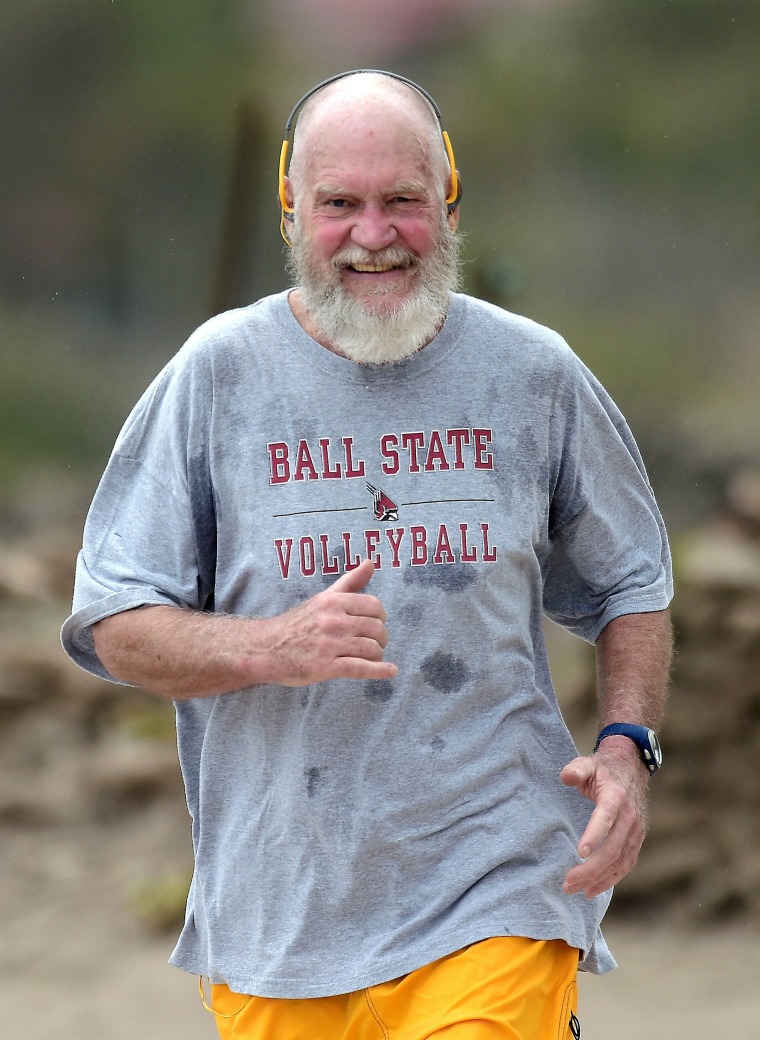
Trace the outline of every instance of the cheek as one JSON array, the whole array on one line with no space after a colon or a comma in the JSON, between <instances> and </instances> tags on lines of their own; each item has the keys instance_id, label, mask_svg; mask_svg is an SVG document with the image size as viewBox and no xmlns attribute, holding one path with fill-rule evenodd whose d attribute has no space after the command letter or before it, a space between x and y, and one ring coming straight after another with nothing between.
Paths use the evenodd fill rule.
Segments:
<instances>
[{"instance_id":1,"label":"cheek","mask_svg":"<svg viewBox=\"0 0 760 1040\"><path fill-rule=\"evenodd\" d=\"M419 256L424 257L430 254L436 247L439 233L437 224L434 224L427 220L415 220L406 222L396 228L406 245Z\"/></svg>"},{"instance_id":2,"label":"cheek","mask_svg":"<svg viewBox=\"0 0 760 1040\"><path fill-rule=\"evenodd\" d=\"M337 223L329 224L313 230L311 236L311 246L315 256L323 263L329 263L337 252L346 245L346 236L345 231L338 227Z\"/></svg>"}]
</instances>

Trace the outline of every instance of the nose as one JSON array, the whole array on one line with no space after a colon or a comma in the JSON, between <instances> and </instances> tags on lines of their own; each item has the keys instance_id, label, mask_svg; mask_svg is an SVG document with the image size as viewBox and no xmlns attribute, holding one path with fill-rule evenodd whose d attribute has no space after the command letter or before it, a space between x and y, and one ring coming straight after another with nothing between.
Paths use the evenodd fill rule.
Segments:
<instances>
[{"instance_id":1,"label":"nose","mask_svg":"<svg viewBox=\"0 0 760 1040\"><path fill-rule=\"evenodd\" d=\"M369 251L377 251L391 245L397 237L397 231L390 216L382 205L366 205L358 212L351 233L351 238L353 243Z\"/></svg>"}]
</instances>

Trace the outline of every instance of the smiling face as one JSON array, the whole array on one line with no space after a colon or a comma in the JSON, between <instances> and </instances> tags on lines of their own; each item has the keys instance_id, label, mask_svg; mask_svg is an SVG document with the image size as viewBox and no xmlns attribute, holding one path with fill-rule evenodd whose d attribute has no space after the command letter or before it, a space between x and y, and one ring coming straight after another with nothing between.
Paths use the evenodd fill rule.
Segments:
<instances>
[{"instance_id":1,"label":"smiling face","mask_svg":"<svg viewBox=\"0 0 760 1040\"><path fill-rule=\"evenodd\" d=\"M418 350L434 336L445 318L450 291L456 287L458 276L458 248L446 210L448 166L434 117L408 96L409 89L369 92L364 82L358 96L346 97L345 87L324 100L299 128L288 187L295 207L291 264L299 289L291 296L293 309L301 324L323 344L358 361L395 361Z\"/></svg>"}]
</instances>

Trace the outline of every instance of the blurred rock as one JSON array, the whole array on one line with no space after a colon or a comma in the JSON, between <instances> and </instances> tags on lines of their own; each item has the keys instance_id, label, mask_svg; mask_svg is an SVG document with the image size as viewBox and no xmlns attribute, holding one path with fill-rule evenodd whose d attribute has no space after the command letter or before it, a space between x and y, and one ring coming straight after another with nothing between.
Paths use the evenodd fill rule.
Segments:
<instances>
[{"instance_id":1,"label":"blurred rock","mask_svg":"<svg viewBox=\"0 0 760 1040\"><path fill-rule=\"evenodd\" d=\"M83 792L89 812L95 819L112 824L117 823L120 817L139 812L164 797L180 795L181 783L175 746L171 743L152 740L141 740L117 734L101 740L94 754L90 755L83 776Z\"/></svg>"},{"instance_id":2,"label":"blurred rock","mask_svg":"<svg viewBox=\"0 0 760 1040\"><path fill-rule=\"evenodd\" d=\"M744 469L733 475L728 484L727 493L727 501L736 519L747 527L750 533L756 535L760 534L760 469Z\"/></svg>"}]
</instances>

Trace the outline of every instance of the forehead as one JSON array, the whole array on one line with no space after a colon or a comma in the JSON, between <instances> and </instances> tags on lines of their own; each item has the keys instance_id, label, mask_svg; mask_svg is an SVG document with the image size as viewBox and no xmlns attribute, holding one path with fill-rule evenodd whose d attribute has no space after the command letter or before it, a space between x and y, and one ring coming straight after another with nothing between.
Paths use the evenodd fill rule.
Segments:
<instances>
[{"instance_id":1,"label":"forehead","mask_svg":"<svg viewBox=\"0 0 760 1040\"><path fill-rule=\"evenodd\" d=\"M315 98L299 122L295 136L292 166L299 176L310 182L339 174L373 177L379 175L426 181L432 178L443 147L437 122L423 100L407 96L409 92L383 92L374 95L366 90L352 96L344 91L334 92L324 98Z\"/></svg>"},{"instance_id":2,"label":"forehead","mask_svg":"<svg viewBox=\"0 0 760 1040\"><path fill-rule=\"evenodd\" d=\"M345 125L315 142L307 157L304 169L306 183L316 185L336 179L340 182L346 179L364 181L419 182L425 184L434 180L429 150L425 143L407 129L396 126L365 125L359 121L347 120Z\"/></svg>"}]
</instances>

